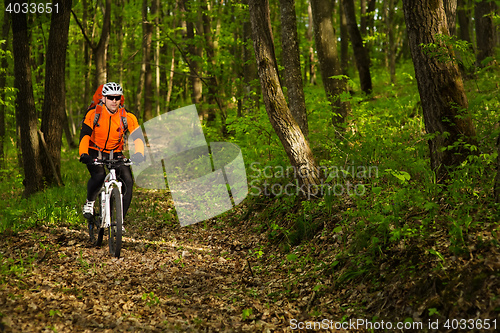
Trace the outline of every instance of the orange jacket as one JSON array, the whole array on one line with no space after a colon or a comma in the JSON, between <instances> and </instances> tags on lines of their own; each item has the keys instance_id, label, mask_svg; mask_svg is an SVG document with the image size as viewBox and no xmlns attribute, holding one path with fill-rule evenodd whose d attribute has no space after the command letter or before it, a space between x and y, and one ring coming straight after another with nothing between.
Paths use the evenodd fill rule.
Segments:
<instances>
[{"instance_id":1,"label":"orange jacket","mask_svg":"<svg viewBox=\"0 0 500 333\"><path fill-rule=\"evenodd\" d=\"M120 108L113 114L108 111L105 105L98 105L89 111L88 111L82 124L79 148L79 155L89 152L89 149L99 150L108 153L112 151L120 153L123 149L124 139L123 126L121 117L124 113L126 116L130 138L134 141L135 147L135 151L144 154L144 143L140 135L136 135L141 131L136 117L132 113L122 112L125 109ZM98 112L98 108L101 108L98 123L94 126L95 113ZM137 129L136 133L133 132Z\"/></svg>"}]
</instances>

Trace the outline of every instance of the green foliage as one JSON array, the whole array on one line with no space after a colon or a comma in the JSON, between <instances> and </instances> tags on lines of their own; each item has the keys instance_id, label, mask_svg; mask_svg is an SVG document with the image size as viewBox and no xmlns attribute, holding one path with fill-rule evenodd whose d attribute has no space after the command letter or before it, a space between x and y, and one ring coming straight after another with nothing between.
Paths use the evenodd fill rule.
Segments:
<instances>
[{"instance_id":1,"label":"green foliage","mask_svg":"<svg viewBox=\"0 0 500 333\"><path fill-rule=\"evenodd\" d=\"M150 307L157 305L160 305L160 301L159 297L154 294L154 292L149 292L151 293L144 293L141 298L142 298L142 300L146 302L146 306L147 305Z\"/></svg>"},{"instance_id":2,"label":"green foliage","mask_svg":"<svg viewBox=\"0 0 500 333\"><path fill-rule=\"evenodd\" d=\"M0 188L2 192L2 200L0 200L0 232L8 229L16 232L39 225L51 226L52 225L61 225L78 228L82 224L81 207L85 201L86 193L87 169L75 158L72 157L78 154L73 151L63 153L63 159L67 159L62 166L63 181L66 185L62 187L49 188L42 192L38 193L27 199L23 199L21 196L23 190L22 177L16 165L11 163L7 165L5 170L0 170L2 177L9 175L10 181L1 181Z\"/></svg>"},{"instance_id":3,"label":"green foliage","mask_svg":"<svg viewBox=\"0 0 500 333\"><path fill-rule=\"evenodd\" d=\"M424 53L426 53L429 57L434 58L443 63L450 62L454 64L458 64L468 71L472 69L475 63L475 56L472 45L466 41L459 39L455 36L452 36L440 34L435 34L436 42L437 43L421 44Z\"/></svg>"}]
</instances>

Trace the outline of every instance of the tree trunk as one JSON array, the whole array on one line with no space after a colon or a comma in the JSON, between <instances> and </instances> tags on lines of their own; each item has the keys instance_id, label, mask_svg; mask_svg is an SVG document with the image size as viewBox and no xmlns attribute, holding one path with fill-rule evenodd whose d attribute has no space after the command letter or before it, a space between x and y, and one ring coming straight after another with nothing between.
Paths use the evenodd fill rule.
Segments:
<instances>
[{"instance_id":1,"label":"tree trunk","mask_svg":"<svg viewBox=\"0 0 500 333\"><path fill-rule=\"evenodd\" d=\"M308 26L306 35L309 45L309 49L307 65L307 71L309 75L308 83L312 85L316 85L316 79L315 56L315 52L313 46L313 25L312 10L310 0L308 3ZM307 81L305 77L303 81Z\"/></svg>"},{"instance_id":2,"label":"tree trunk","mask_svg":"<svg viewBox=\"0 0 500 333\"><path fill-rule=\"evenodd\" d=\"M340 63L341 69L343 74L347 76L349 73L349 35L347 26L347 22L343 6L339 6L340 33L340 44L341 42L340 51Z\"/></svg>"},{"instance_id":3,"label":"tree trunk","mask_svg":"<svg viewBox=\"0 0 500 333\"><path fill-rule=\"evenodd\" d=\"M301 74L300 55L298 43L297 25L296 21L295 0L280 0L280 4L282 33L283 62L285 69L284 74L285 80L285 84L287 88L289 108L293 116L305 137L307 137L309 133L308 129L307 114Z\"/></svg>"},{"instance_id":4,"label":"tree trunk","mask_svg":"<svg viewBox=\"0 0 500 333\"><path fill-rule=\"evenodd\" d=\"M189 19L190 9L188 4L190 0L181 0L183 9L186 13L187 18L186 19L186 35L188 54L187 60L190 71L190 81L192 90L191 93L191 103L196 104L200 103L202 96L202 82L199 76L200 66L197 58L201 56L201 48L196 45L195 36L195 24Z\"/></svg>"},{"instance_id":5,"label":"tree trunk","mask_svg":"<svg viewBox=\"0 0 500 333\"><path fill-rule=\"evenodd\" d=\"M482 66L482 62L489 57L493 57L495 44L494 33L495 30L492 16L496 7L494 2L490 0L483 0L479 2L476 2L475 9L475 23L476 31L477 53L477 62L479 66Z\"/></svg>"},{"instance_id":6,"label":"tree trunk","mask_svg":"<svg viewBox=\"0 0 500 333\"><path fill-rule=\"evenodd\" d=\"M65 109L65 76L66 50L68 43L68 35L72 1L60 0L56 2L59 6L58 12L52 11L50 31L46 56L45 85L45 95L42 111L42 115L41 130L46 141L48 151L41 155L41 161L44 180L48 186L59 185L61 177L61 150L63 127L63 122L66 118ZM56 167L56 174L52 171L51 162Z\"/></svg>"},{"instance_id":7,"label":"tree trunk","mask_svg":"<svg viewBox=\"0 0 500 333\"><path fill-rule=\"evenodd\" d=\"M94 91L98 86L107 82L107 54L110 37L111 17L111 0L106 0L105 11L104 13L103 26L101 33L100 39L97 45L93 50L94 57L96 66L96 74L94 84Z\"/></svg>"},{"instance_id":8,"label":"tree trunk","mask_svg":"<svg viewBox=\"0 0 500 333\"><path fill-rule=\"evenodd\" d=\"M152 70L151 63L153 60L152 44L153 24L148 18L148 10L150 10L152 15L155 15L157 9L156 8L155 1L153 0L153 4L150 8L148 4L148 0L143 0L142 15L143 13L143 21L142 25L143 29L143 57L144 79L144 104L142 118L144 122L152 118L153 118L152 109L152 101L151 97L152 93Z\"/></svg>"},{"instance_id":9,"label":"tree trunk","mask_svg":"<svg viewBox=\"0 0 500 333\"><path fill-rule=\"evenodd\" d=\"M346 79L342 74L337 53L337 44L332 19L333 8L331 0L310 0L311 4L313 20L315 43L324 87L327 97L331 104L333 111L333 116L332 121L334 125L339 125L343 123L350 109L349 103L341 101L340 95L346 91Z\"/></svg>"},{"instance_id":10,"label":"tree trunk","mask_svg":"<svg viewBox=\"0 0 500 333\"><path fill-rule=\"evenodd\" d=\"M155 115L158 116L161 114L161 101L160 94L161 80L160 59L160 55L161 55L160 51L161 47L160 40L160 19L159 14L155 19L155 27L156 41L154 57L155 65L155 86L156 106L156 110ZM158 11L162 12L161 10L160 0L153 0Z\"/></svg>"},{"instance_id":11,"label":"tree trunk","mask_svg":"<svg viewBox=\"0 0 500 333\"><path fill-rule=\"evenodd\" d=\"M252 38L251 24L247 19L243 24L243 63L244 99L244 106L251 110L258 110L259 106L259 102L260 90L254 91L255 87L252 85L253 81L258 79L256 65L254 57L249 46ZM243 4L248 4L248 0L243 0Z\"/></svg>"},{"instance_id":12,"label":"tree trunk","mask_svg":"<svg viewBox=\"0 0 500 333\"><path fill-rule=\"evenodd\" d=\"M212 125L216 122L216 110L219 103L217 99L218 86L216 72L215 46L213 40L211 17L208 15L209 9L208 5L203 3L201 6L203 12L202 16L203 28L203 32L205 40L205 49L207 65L208 65L207 76L209 77L206 98L208 108L206 111L206 118L207 124ZM223 123L226 121L223 118Z\"/></svg>"},{"instance_id":13,"label":"tree trunk","mask_svg":"<svg viewBox=\"0 0 500 333\"><path fill-rule=\"evenodd\" d=\"M302 195L309 197L317 194L317 185L320 183L317 166L307 141L288 108L280 83L274 49L274 43L272 35L269 11L269 2L266 0L249 0L250 19L253 33L253 42L264 102L270 121L282 144L287 154L292 165L297 172Z\"/></svg>"},{"instance_id":14,"label":"tree trunk","mask_svg":"<svg viewBox=\"0 0 500 333\"><path fill-rule=\"evenodd\" d=\"M370 71L370 59L367 48L363 44L363 40L360 32L358 28L355 13L354 0L342 0L348 30L359 75L361 90L367 94L371 94L372 90L372 83Z\"/></svg>"},{"instance_id":15,"label":"tree trunk","mask_svg":"<svg viewBox=\"0 0 500 333\"><path fill-rule=\"evenodd\" d=\"M449 34L450 36L454 36L456 33L456 22L457 14L456 16L457 8L457 0L443 0L446 17Z\"/></svg>"},{"instance_id":16,"label":"tree trunk","mask_svg":"<svg viewBox=\"0 0 500 333\"><path fill-rule=\"evenodd\" d=\"M470 22L472 14L469 5L469 0L458 0L457 12L457 16L459 25L459 38L468 42L472 43L470 32Z\"/></svg>"},{"instance_id":17,"label":"tree trunk","mask_svg":"<svg viewBox=\"0 0 500 333\"><path fill-rule=\"evenodd\" d=\"M3 55L1 63L1 68L3 69L0 73L0 100L5 102L5 90L7 74L8 64L7 57L5 56L8 49L9 44L10 20L10 15L6 10L4 13L4 21L2 27L2 34L0 38L5 41L1 46L1 52ZM0 169L3 169L5 164L4 161L5 156L4 149L5 137L6 133L5 128L6 124L5 119L5 104L0 102Z\"/></svg>"},{"instance_id":18,"label":"tree trunk","mask_svg":"<svg viewBox=\"0 0 500 333\"><path fill-rule=\"evenodd\" d=\"M12 13L13 46L14 68L14 85L17 90L16 103L16 121L20 130L20 136L24 174L25 178L23 182L25 186L23 196L27 197L43 189L42 170L40 163L40 148L37 130L38 122L36 112L34 96L32 84L32 74L30 64L30 40L28 39L26 14L21 13ZM13 3L13 1L6 1L6 4Z\"/></svg>"},{"instance_id":19,"label":"tree trunk","mask_svg":"<svg viewBox=\"0 0 500 333\"><path fill-rule=\"evenodd\" d=\"M387 30L388 42L386 45L386 51L390 76L391 83L395 83L396 79L396 56L397 44L395 40L396 27L394 23L395 5L395 0L388 0L387 16L386 17L387 23L386 28Z\"/></svg>"},{"instance_id":20,"label":"tree trunk","mask_svg":"<svg viewBox=\"0 0 500 333\"><path fill-rule=\"evenodd\" d=\"M422 45L441 44L436 38L436 34L448 35L449 30L446 21L443 0L403 0L403 7L405 15L407 30L424 117L426 132L433 135L429 142L431 161L431 168L435 171L438 181L445 181L448 177L448 168L459 165L470 152L463 145L467 143L474 143L475 130L471 120L467 113L468 103L460 73L456 64L451 61L444 61L438 57L434 57L423 51ZM448 47L448 51L453 57L453 50ZM445 44L440 47L447 48ZM461 140L462 144L456 144Z\"/></svg>"}]
</instances>

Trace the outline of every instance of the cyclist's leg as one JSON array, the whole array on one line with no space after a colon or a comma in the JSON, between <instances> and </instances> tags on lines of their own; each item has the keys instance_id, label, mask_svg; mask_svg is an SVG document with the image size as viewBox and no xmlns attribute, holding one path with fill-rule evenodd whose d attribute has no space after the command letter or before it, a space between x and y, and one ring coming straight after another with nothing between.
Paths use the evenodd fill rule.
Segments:
<instances>
[{"instance_id":1,"label":"cyclist's leg","mask_svg":"<svg viewBox=\"0 0 500 333\"><path fill-rule=\"evenodd\" d=\"M117 175L121 180L124 184L122 189L123 199L123 217L125 217L132 200L132 192L134 181L132 175L131 170L129 166L120 166L117 170Z\"/></svg>"},{"instance_id":2,"label":"cyclist's leg","mask_svg":"<svg viewBox=\"0 0 500 333\"><path fill-rule=\"evenodd\" d=\"M104 181L106 174L104 167L101 165L95 165L91 164L86 166L91 176L87 184L87 201L95 201L97 195ZM92 149L89 151L89 155L93 158L97 158L98 152Z\"/></svg>"}]
</instances>

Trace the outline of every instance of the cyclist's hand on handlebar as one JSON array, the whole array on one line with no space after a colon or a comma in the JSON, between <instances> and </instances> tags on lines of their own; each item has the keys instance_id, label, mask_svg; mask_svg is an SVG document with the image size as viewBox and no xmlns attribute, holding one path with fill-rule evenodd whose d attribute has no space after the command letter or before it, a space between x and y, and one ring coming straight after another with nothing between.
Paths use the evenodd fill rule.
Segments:
<instances>
[{"instance_id":1,"label":"cyclist's hand on handlebar","mask_svg":"<svg viewBox=\"0 0 500 333\"><path fill-rule=\"evenodd\" d=\"M85 153L80 156L80 160L78 160L82 163L87 165L92 163L93 161L93 159L87 154Z\"/></svg>"},{"instance_id":2,"label":"cyclist's hand on handlebar","mask_svg":"<svg viewBox=\"0 0 500 333\"><path fill-rule=\"evenodd\" d=\"M135 164L139 164L145 161L145 158L143 154L139 152L137 152L131 157L131 161Z\"/></svg>"}]
</instances>

